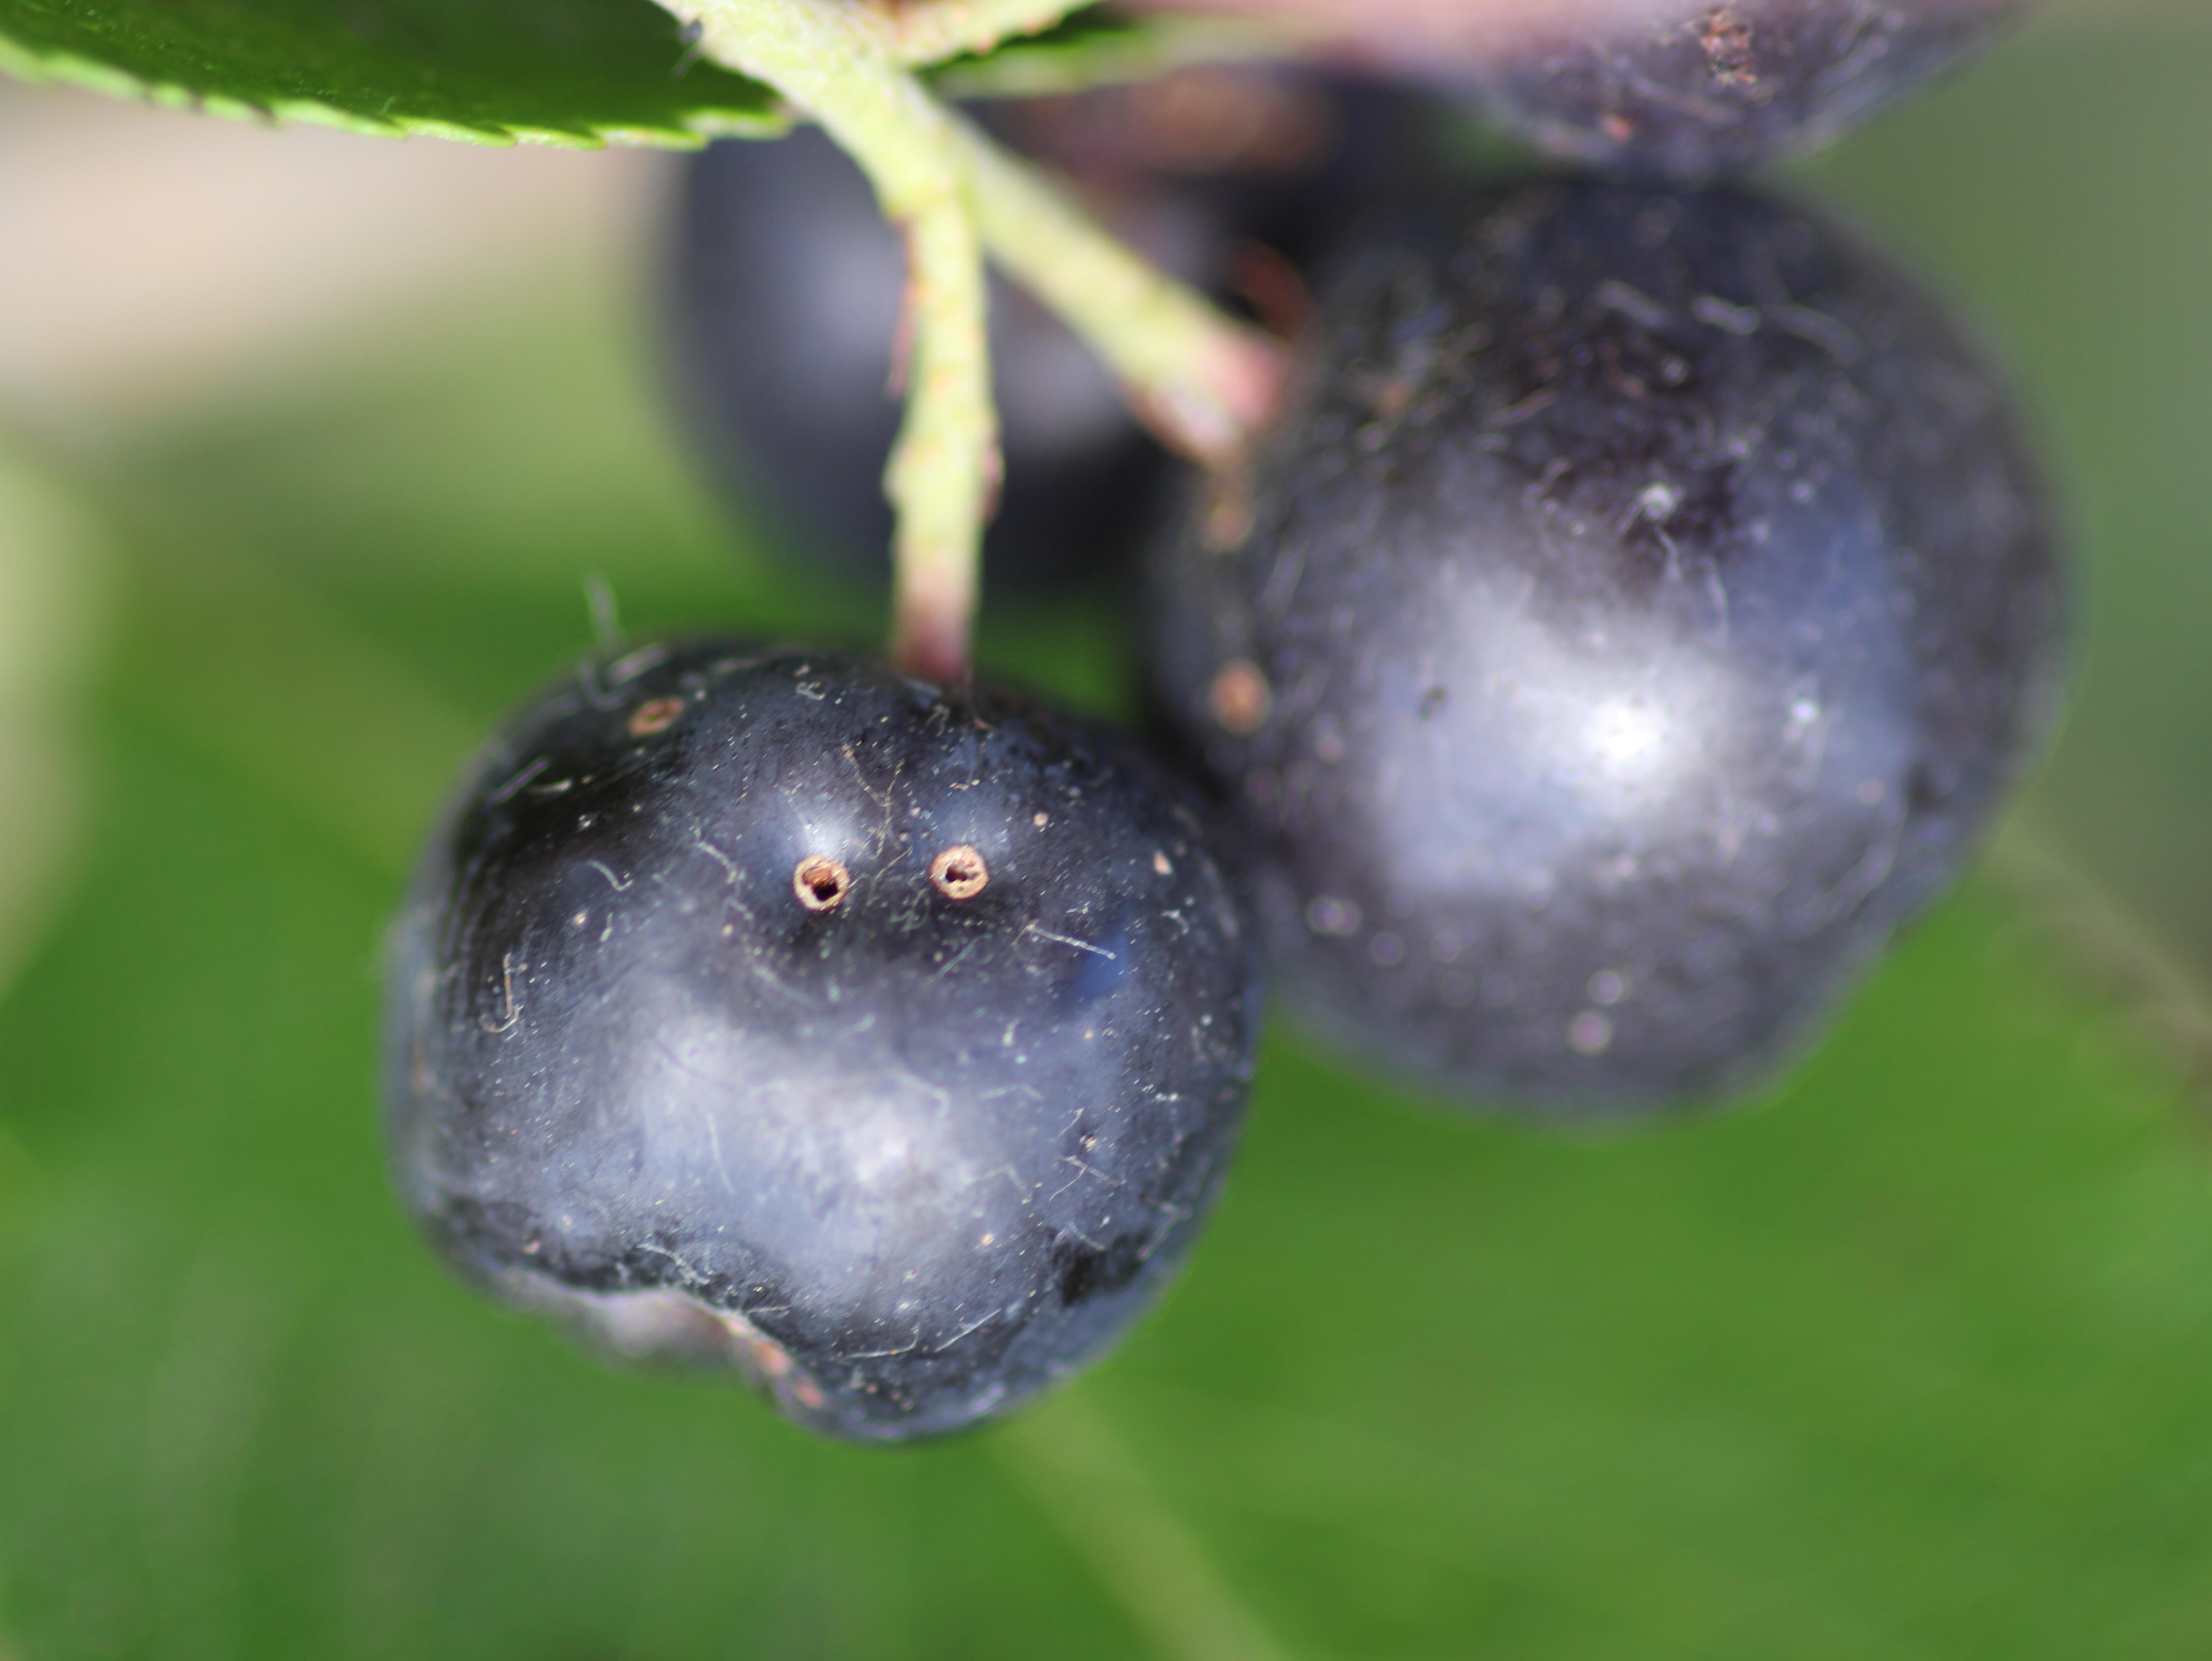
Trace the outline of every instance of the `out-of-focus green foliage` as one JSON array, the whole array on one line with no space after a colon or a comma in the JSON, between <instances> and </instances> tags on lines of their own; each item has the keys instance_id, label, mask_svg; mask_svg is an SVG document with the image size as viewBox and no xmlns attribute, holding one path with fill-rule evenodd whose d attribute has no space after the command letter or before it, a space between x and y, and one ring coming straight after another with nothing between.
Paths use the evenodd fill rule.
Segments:
<instances>
[{"instance_id":1,"label":"out-of-focus green foliage","mask_svg":"<svg viewBox=\"0 0 2212 1661\"><path fill-rule=\"evenodd\" d=\"M86 801L82 708L93 661L106 575L101 533L81 502L40 468L0 450L0 996L3 996L22 958L52 920L81 861Z\"/></svg>"},{"instance_id":2,"label":"out-of-focus green foliage","mask_svg":"<svg viewBox=\"0 0 2212 1661\"><path fill-rule=\"evenodd\" d=\"M2033 812L2160 925L2212 962L2212 865L2203 856L2212 795L2212 471L2203 461L2212 407L2212 12L2190 0L2056 4L2022 39L1929 98L1909 104L1805 171L1803 182L1850 207L1929 270L2007 352L2051 440L2057 472L2087 549L2082 673L2061 745L2032 796Z\"/></svg>"},{"instance_id":3,"label":"out-of-focus green foliage","mask_svg":"<svg viewBox=\"0 0 2212 1661\"><path fill-rule=\"evenodd\" d=\"M1566 1141L1425 1109L1275 1037L1230 1195L1185 1283L1116 1358L1025 1420L946 1445L890 1453L817 1445L713 1380L615 1373L453 1285L408 1234L382 1189L373 1082L378 937L416 830L459 758L501 708L587 642L581 577L604 575L635 631L722 623L768 634L866 638L876 619L778 574L692 490L616 307L558 289L422 328L363 368L125 445L86 480L127 553L117 646L95 707L105 797L74 903L0 1012L0 1646L27 1657L465 1657L475 1661L678 1661L678 1658L2172 1658L2212 1648L2212 1163L2183 1071L2015 901L1978 882L1915 934L1790 1087L1757 1110L1605 1141ZM2084 476L2105 599L2083 705L2052 777L2118 789L2156 773L2176 815L2212 797L2190 709L2156 710L2152 685L2209 672L2176 642L2205 590L2185 423L2212 386L2206 162L2172 156L2212 60L2202 32L2144 24L2134 40L2050 33L1824 165L1823 176L1934 256L2015 346ZM1097 605L992 618L986 655L1099 707L1125 697L1121 658ZM2131 844L2081 806L2082 846Z\"/></svg>"}]
</instances>

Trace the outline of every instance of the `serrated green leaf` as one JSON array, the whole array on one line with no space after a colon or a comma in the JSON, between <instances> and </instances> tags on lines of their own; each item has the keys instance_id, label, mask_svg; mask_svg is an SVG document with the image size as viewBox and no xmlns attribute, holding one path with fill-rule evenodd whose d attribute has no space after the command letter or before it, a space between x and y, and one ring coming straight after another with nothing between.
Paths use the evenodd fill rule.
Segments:
<instances>
[{"instance_id":1,"label":"serrated green leaf","mask_svg":"<svg viewBox=\"0 0 2212 1661\"><path fill-rule=\"evenodd\" d=\"M114 93L236 117L309 121L388 136L426 134L495 144L521 141L589 146L616 141L689 147L717 132L773 132L781 123L767 88L691 57L672 16L646 0L0 0L0 67L27 77L69 81Z\"/></svg>"}]
</instances>

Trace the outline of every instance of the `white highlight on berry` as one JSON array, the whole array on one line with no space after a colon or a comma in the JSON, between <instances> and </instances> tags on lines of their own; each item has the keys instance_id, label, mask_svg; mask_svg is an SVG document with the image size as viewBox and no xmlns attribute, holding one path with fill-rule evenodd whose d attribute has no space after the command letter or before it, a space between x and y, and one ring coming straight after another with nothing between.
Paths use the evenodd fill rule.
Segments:
<instances>
[{"instance_id":1,"label":"white highlight on berry","mask_svg":"<svg viewBox=\"0 0 2212 1661\"><path fill-rule=\"evenodd\" d=\"M1609 771L1617 776L1654 774L1667 763L1672 727L1664 711L1638 697L1610 697L1593 709L1583 729L1583 741L1593 756Z\"/></svg>"}]
</instances>

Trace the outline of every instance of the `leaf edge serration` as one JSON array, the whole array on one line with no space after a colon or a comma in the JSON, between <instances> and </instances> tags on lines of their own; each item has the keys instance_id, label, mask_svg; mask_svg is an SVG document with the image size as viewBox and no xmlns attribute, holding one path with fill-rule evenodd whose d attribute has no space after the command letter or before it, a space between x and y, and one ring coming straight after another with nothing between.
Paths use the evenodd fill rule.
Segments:
<instances>
[{"instance_id":1,"label":"leaf edge serration","mask_svg":"<svg viewBox=\"0 0 2212 1661\"><path fill-rule=\"evenodd\" d=\"M204 113L254 125L313 125L380 138L434 137L494 149L527 144L582 150L601 149L614 145L690 151L719 137L776 138L789 131L794 119L767 88L751 88L759 101L753 108L708 102L683 114L678 124L578 123L572 126L531 123L473 123L415 114L374 115L319 98L291 98L263 101L194 88L178 81L149 78L79 52L29 46L0 29L0 72L32 84L69 85L157 107Z\"/></svg>"}]
</instances>

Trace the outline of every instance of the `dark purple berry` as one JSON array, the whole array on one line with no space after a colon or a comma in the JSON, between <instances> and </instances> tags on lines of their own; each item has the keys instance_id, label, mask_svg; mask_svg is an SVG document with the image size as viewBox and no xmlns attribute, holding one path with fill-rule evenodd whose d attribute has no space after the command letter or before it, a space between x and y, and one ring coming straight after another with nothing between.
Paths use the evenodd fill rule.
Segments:
<instances>
[{"instance_id":1,"label":"dark purple berry","mask_svg":"<svg viewBox=\"0 0 2212 1661\"><path fill-rule=\"evenodd\" d=\"M1746 173L1782 156L1824 144L1980 52L2026 9L2026 0L1658 0L1599 22L1577 9L1515 35L1480 59L1473 84L1491 117L1555 155L1607 171L1694 179Z\"/></svg>"},{"instance_id":2,"label":"dark purple berry","mask_svg":"<svg viewBox=\"0 0 2212 1661\"><path fill-rule=\"evenodd\" d=\"M1900 923L1945 887L2048 724L2065 600L2052 516L2013 400L1985 355L1936 300L1853 235L1806 211L1755 195L1543 182L1491 193L1367 247L1328 292L1303 397L1262 454L1247 502L1214 501L1160 551L1154 648L1160 701L1243 812L1255 854L1263 947L1296 1005L1341 1043L1444 1088L1561 1111L1618 1110L1739 1089L1796 1048Z\"/></svg>"},{"instance_id":3,"label":"dark purple berry","mask_svg":"<svg viewBox=\"0 0 2212 1661\"><path fill-rule=\"evenodd\" d=\"M393 942L388 1031L389 1145L405 1207L458 1266L508 1300L570 1317L620 1350L704 1355L752 1373L788 1415L829 1434L880 1441L949 1431L1013 1406L1099 1354L1161 1293L1218 1192L1244 1108L1256 1015L1248 938L1192 802L1122 739L995 693L944 691L852 658L702 641L592 663L530 704L478 759L424 857Z\"/></svg>"}]
</instances>

